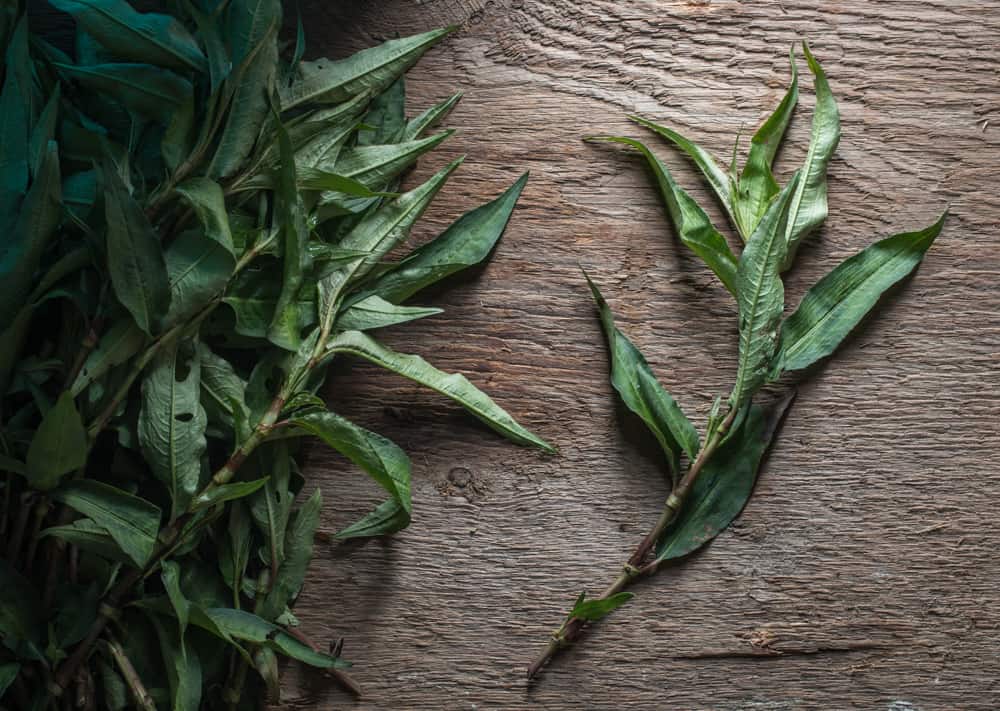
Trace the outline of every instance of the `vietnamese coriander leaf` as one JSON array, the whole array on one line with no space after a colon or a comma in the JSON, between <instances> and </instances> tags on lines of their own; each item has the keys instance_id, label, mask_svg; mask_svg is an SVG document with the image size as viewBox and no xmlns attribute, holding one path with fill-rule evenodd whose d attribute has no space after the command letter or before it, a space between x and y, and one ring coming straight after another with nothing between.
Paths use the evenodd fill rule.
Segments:
<instances>
[{"instance_id":1,"label":"vietnamese coriander leaf","mask_svg":"<svg viewBox=\"0 0 1000 711\"><path fill-rule=\"evenodd\" d=\"M762 464L796 391L758 401L763 386L778 382L783 373L803 370L832 354L889 289L912 273L942 230L945 214L929 227L880 240L847 259L809 289L793 313L785 318L785 294L782 273L790 267L802 238L820 227L827 215L827 170L840 136L839 114L824 72L805 44L804 53L813 77L816 98L810 143L803 165L782 185L772 166L798 102L798 75L793 52L791 83L781 102L753 136L744 169L737 174L735 154L729 174L703 149L675 131L636 116L632 119L669 140L695 163L718 198L745 247L737 257L694 200L676 184L666 166L645 144L627 137L599 137L594 139L624 144L640 152L653 172L679 240L702 258L737 300L738 360L729 397L717 396L709 412L701 436L653 375L645 358L615 325L609 306L589 276L585 275L597 307L610 355L612 384L625 405L642 419L666 453L672 485L658 520L624 564L620 574L598 597L589 599L582 593L540 656L528 668L529 679L537 675L558 652L578 640L585 627L615 610L632 596L625 590L635 581L689 556L724 532L749 502Z\"/></svg>"}]
</instances>

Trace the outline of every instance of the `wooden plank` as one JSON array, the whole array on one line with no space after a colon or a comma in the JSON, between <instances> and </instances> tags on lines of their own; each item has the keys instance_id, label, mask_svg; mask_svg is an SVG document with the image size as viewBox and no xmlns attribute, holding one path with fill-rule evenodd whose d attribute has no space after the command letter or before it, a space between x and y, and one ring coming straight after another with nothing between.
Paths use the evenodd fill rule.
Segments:
<instances>
[{"instance_id":1,"label":"wooden plank","mask_svg":"<svg viewBox=\"0 0 1000 711\"><path fill-rule=\"evenodd\" d=\"M510 446L438 397L364 364L344 365L327 393L333 408L398 441L411 453L415 470L413 527L390 540L320 546L296 614L317 641L342 637L366 697L356 703L326 680L289 667L282 708L443 709L994 709L1000 706L1000 612L997 604L1000 417L1000 149L1000 3L983 1L807 2L547 0L372 0L340 3L301 0L312 55L339 56L386 38L455 22L460 29L412 71L407 91L414 111L461 89L467 93L448 123L462 130L411 175L413 183L460 153L469 157L414 238L420 242L530 168L533 177L496 257L484 271L426 299L448 315L388 331L383 338L399 350L423 353L444 369L461 371L562 451L553 458ZM702 420L713 397L730 385L736 357L734 312L728 295L672 239L647 175L632 155L582 144L581 135L612 132L642 137L624 115L634 111L684 130L719 156L729 156L736 132L750 133L781 97L787 81L786 49L805 37L825 65L843 114L844 137L831 169L829 222L805 246L787 287L791 304L833 264L879 236L927 223L948 203L953 216L919 272L839 354L807 380L743 518L705 553L638 586L635 600L588 634L529 690L523 671L578 592L602 588L654 518L666 492L654 443L616 403L607 380L604 346L578 266L593 272L629 333L688 412ZM379 494L344 462L317 446L310 449L304 473L327 494L322 528L329 534L368 510ZM786 178L805 153L812 99L805 76L802 104L778 168ZM712 202L682 158L652 139L681 182L708 206Z\"/></svg>"},{"instance_id":2,"label":"wooden plank","mask_svg":"<svg viewBox=\"0 0 1000 711\"><path fill-rule=\"evenodd\" d=\"M467 94L448 123L462 131L420 167L414 181L459 153L469 157L419 233L421 240L528 168L533 177L496 258L480 275L428 300L448 315L384 334L393 347L429 355L442 367L464 372L562 451L549 458L506 445L441 399L363 365L334 380L328 395L336 408L405 445L415 462L415 523L393 540L320 548L297 612L313 637L343 637L366 695L356 708L443 709L769 708L993 709L1000 706L997 587L1000 419L1000 198L1000 95L996 75L1000 38L997 2L616 2L609 0L464 0L302 3L313 54L341 54L387 37L456 22L461 29L414 68L407 87L414 111L461 88ZM843 112L843 139L831 169L829 223L809 241L789 282L790 303L840 259L880 236L927 223L948 203L953 216L916 278L899 290L834 360L806 381L753 500L737 525L700 556L637 587L638 598L592 631L529 691L523 670L579 591L601 588L654 518L665 493L654 445L616 405L606 378L605 348L577 264L593 272L632 336L685 408L701 417L731 382L736 356L732 302L711 276L673 242L643 167L629 154L579 142L590 133L644 134L624 119L632 110L682 129L720 156L730 156L735 133L749 134L779 100L787 82L786 48L805 37L823 62ZM343 463L317 447L310 451L307 476L328 493L323 527L332 532L366 510L377 494ZM328 682L294 676L287 685L285 709L349 706ZM786 178L805 153L813 95L806 75L802 103L778 168ZM652 140L684 185L711 204L684 159Z\"/></svg>"}]
</instances>

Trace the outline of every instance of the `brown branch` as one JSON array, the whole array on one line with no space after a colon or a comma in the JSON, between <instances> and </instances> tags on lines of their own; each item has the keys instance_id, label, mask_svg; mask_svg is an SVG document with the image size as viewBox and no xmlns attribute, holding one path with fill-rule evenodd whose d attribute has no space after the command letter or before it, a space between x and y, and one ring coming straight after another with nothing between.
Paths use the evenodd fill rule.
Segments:
<instances>
[{"instance_id":1,"label":"brown branch","mask_svg":"<svg viewBox=\"0 0 1000 711\"><path fill-rule=\"evenodd\" d=\"M603 591L599 599L605 599L625 589L635 580L655 572L657 567L655 563L646 564L647 559L659 540L678 515L705 465L724 439L736 416L738 410L731 408L723 421L705 444L686 473L668 497L657 522L636 548L625 565L623 571L614 582ZM588 621L577 618L571 618L566 621L536 660L527 669L527 678L532 680L553 657L576 641L586 626Z\"/></svg>"},{"instance_id":2,"label":"brown branch","mask_svg":"<svg viewBox=\"0 0 1000 711\"><path fill-rule=\"evenodd\" d=\"M109 635L108 647L114 660L136 701L137 706L144 711L157 711L154 701L150 696L137 672L121 646L113 636Z\"/></svg>"}]
</instances>

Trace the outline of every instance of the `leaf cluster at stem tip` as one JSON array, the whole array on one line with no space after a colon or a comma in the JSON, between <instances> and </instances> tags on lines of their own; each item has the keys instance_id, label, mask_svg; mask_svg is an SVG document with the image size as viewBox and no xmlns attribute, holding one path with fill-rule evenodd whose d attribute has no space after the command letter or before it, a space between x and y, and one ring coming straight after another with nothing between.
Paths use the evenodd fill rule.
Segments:
<instances>
[{"instance_id":1,"label":"leaf cluster at stem tip","mask_svg":"<svg viewBox=\"0 0 1000 711\"><path fill-rule=\"evenodd\" d=\"M778 106L753 135L745 165L738 172L735 154L730 169L725 169L705 150L673 129L635 115L629 118L666 140L688 158L702 174L728 218L737 239L729 241L713 223L705 210L676 182L666 164L642 141L624 136L594 136L587 141L618 143L638 152L650 170L675 236L706 265L735 299L739 334L737 367L728 398L717 397L701 435L654 373L636 345L616 326L612 311L591 276L584 274L597 306L609 352L612 384L624 405L642 420L662 448L673 484L657 523L641 541L615 581L600 596L585 600L583 593L548 646L527 672L530 679L561 649L574 641L586 624L600 619L630 599L623 590L635 580L700 549L726 529L750 499L761 462L795 393L760 404L754 399L764 386L775 383L783 374L803 371L831 355L888 290L914 271L942 228L945 215L923 229L891 236L868 246L838 265L810 289L787 317L782 274L792 266L800 242L823 224L827 215L827 171L840 137L840 115L825 73L806 45L802 44L816 96L809 144L803 163L782 186L773 172L773 163L796 108L799 89L795 51L790 52L791 74L790 86Z\"/></svg>"},{"instance_id":2,"label":"leaf cluster at stem tip","mask_svg":"<svg viewBox=\"0 0 1000 711\"><path fill-rule=\"evenodd\" d=\"M403 173L451 135L435 129L460 98L455 94L411 117L406 114L404 73L451 28L390 40L340 60L306 59L301 17L292 52L280 51L281 0L194 0L166 4L169 13L141 12L124 0L48 0L73 25L72 53L36 33L20 2L0 2L0 224L0 469L4 471L0 527L5 543L0 562L0 706L7 708L169 708L173 711L256 708L260 700L279 701L279 656L327 670L353 690L340 649L299 623L292 610L303 586L323 512L322 496L298 464L307 438L331 447L385 491L369 514L337 531L335 538L386 535L406 527L412 518L411 461L397 444L335 413L321 395L330 364L339 357L360 357L433 389L516 444L553 450L463 375L442 372L419 356L395 352L378 341L377 330L443 313L407 302L423 289L490 258L527 183L525 174L417 249L405 248L409 233L463 161L454 161L411 189L403 189Z\"/></svg>"}]
</instances>

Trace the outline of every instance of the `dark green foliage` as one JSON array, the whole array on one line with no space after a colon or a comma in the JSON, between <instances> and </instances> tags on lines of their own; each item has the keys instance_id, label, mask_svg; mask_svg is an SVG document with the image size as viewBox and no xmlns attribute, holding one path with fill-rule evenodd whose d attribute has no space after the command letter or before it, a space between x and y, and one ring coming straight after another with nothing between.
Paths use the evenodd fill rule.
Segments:
<instances>
[{"instance_id":1,"label":"dark green foliage","mask_svg":"<svg viewBox=\"0 0 1000 711\"><path fill-rule=\"evenodd\" d=\"M513 442L551 450L461 375L444 374L417 356L394 353L363 332L442 313L401 302L443 277L486 260L505 228L526 180L522 175L506 193L459 219L442 235L394 263L388 259L459 166L459 159L408 192L397 193L402 173L451 134L424 135L456 102L455 96L407 121L403 73L448 30L395 39L346 59L303 62L304 38L301 23L292 56L279 56L280 0L166 2L173 14L141 13L122 0L50 0L76 22L76 48L71 58L32 34L17 2L0 2L3 47L0 140L0 455L4 486L0 524L6 553L0 560L0 708L62 708L55 695L99 708L250 708L261 695L278 700L280 656L330 670L348 666L321 638L311 642L291 611L304 585L320 520L338 519L296 465L303 446L331 446L386 490L389 498L359 523L343 527L340 538L391 533L411 521L410 460L396 444L327 410L320 393L330 363L343 354L359 355L444 393Z\"/></svg>"}]
</instances>

